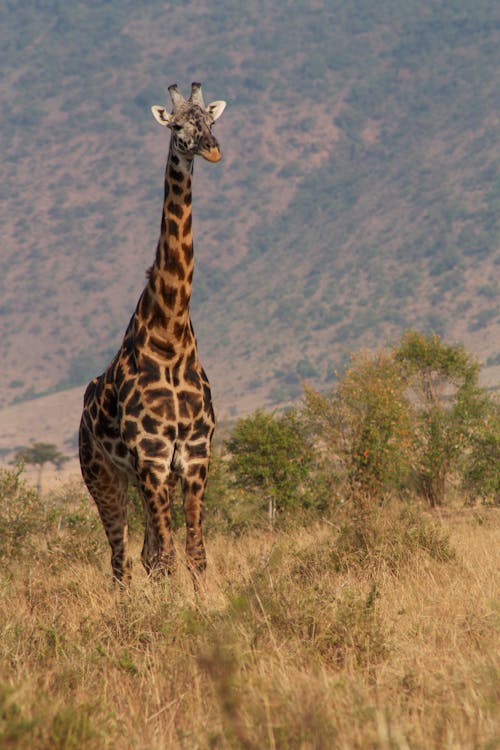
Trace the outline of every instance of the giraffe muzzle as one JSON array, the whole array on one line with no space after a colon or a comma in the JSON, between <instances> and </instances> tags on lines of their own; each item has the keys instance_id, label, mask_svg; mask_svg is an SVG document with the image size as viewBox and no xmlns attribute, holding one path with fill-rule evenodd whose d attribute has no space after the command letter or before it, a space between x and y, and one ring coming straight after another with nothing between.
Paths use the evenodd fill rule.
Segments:
<instances>
[{"instance_id":1,"label":"giraffe muzzle","mask_svg":"<svg viewBox=\"0 0 500 750\"><path fill-rule=\"evenodd\" d=\"M216 146L212 146L212 147L202 150L199 152L202 157L208 161L214 163L220 161L221 157L220 149Z\"/></svg>"}]
</instances>

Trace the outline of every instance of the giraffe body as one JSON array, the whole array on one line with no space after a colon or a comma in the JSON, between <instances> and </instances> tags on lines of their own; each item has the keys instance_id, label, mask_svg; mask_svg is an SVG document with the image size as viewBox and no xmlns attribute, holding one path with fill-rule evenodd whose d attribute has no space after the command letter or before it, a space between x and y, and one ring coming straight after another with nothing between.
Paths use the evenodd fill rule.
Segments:
<instances>
[{"instance_id":1,"label":"giraffe body","mask_svg":"<svg viewBox=\"0 0 500 750\"><path fill-rule=\"evenodd\" d=\"M193 158L198 153L211 162L220 160L219 146L211 132L212 123L221 115L226 103L215 102L205 107L199 84L193 83L190 100L185 100L174 85L169 89L173 103L173 113L168 113L164 107L152 107L155 118L172 131L166 170L161 232L154 263L148 273L148 280L127 329L120 349L104 373L91 381L85 392L79 439L81 469L86 484L96 503L110 545L113 578L125 584L130 579L131 563L127 549L127 489L129 482L136 486L142 499L146 521L142 561L148 573L173 571L174 561L171 522L171 508L177 483L181 484L186 522L186 550L188 563L195 577L204 571L206 564L201 522L202 505L208 474L211 440L215 424L209 383L198 356L195 337L189 313L194 265L191 220Z\"/></svg>"}]
</instances>

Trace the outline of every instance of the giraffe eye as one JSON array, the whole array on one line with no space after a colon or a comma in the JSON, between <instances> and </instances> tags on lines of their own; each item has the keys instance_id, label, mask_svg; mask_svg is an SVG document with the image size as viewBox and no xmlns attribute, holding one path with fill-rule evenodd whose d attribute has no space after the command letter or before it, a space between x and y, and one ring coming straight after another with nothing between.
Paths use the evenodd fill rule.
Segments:
<instances>
[{"instance_id":1,"label":"giraffe eye","mask_svg":"<svg viewBox=\"0 0 500 750\"><path fill-rule=\"evenodd\" d=\"M175 132L179 132L181 130L181 126L178 124L172 124L171 127Z\"/></svg>"}]
</instances>

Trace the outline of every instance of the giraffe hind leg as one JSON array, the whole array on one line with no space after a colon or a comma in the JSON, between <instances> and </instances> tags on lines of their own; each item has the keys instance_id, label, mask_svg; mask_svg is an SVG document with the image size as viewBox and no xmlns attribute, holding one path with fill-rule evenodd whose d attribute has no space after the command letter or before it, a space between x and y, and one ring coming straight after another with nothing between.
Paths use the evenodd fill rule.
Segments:
<instances>
[{"instance_id":1,"label":"giraffe hind leg","mask_svg":"<svg viewBox=\"0 0 500 750\"><path fill-rule=\"evenodd\" d=\"M151 486L142 486L141 494L145 516L145 531L144 542L141 555L141 559L144 567L149 576L172 574L175 569L175 552L172 534L171 510L177 481L177 476L172 472L163 486L159 487L157 491L151 491Z\"/></svg>"},{"instance_id":2,"label":"giraffe hind leg","mask_svg":"<svg viewBox=\"0 0 500 750\"><path fill-rule=\"evenodd\" d=\"M113 580L121 585L127 586L130 581L132 564L128 553L127 494L128 480L125 474L119 471L111 462L96 443L93 437L83 425L80 431L80 459L82 474L86 485L96 504L111 550L111 561Z\"/></svg>"},{"instance_id":3,"label":"giraffe hind leg","mask_svg":"<svg viewBox=\"0 0 500 750\"><path fill-rule=\"evenodd\" d=\"M195 582L196 588L206 568L207 562L202 530L202 510L207 478L207 463L195 464L191 466L187 477L182 481L183 491L184 509L186 524L186 553L188 565Z\"/></svg>"}]
</instances>

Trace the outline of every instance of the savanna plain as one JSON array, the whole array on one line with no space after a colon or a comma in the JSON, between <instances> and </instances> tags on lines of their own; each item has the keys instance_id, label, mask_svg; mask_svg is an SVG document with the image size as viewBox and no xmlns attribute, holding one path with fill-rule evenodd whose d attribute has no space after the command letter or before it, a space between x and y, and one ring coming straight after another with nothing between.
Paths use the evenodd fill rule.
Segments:
<instances>
[{"instance_id":1,"label":"savanna plain","mask_svg":"<svg viewBox=\"0 0 500 750\"><path fill-rule=\"evenodd\" d=\"M479 748L489 750L498 747L498 571L500 567L500 526L497 507L466 507L458 496L436 510L414 501L371 502L369 497L338 498L333 508L313 517L301 512L273 531L263 525L227 532L213 522L207 508L207 548L209 565L203 591L197 596L183 562L183 529L177 530L178 570L169 580L149 581L140 565L141 519L131 504L131 540L135 563L131 590L119 592L111 586L107 544L96 512L80 484L67 484L42 498L27 484L18 468L1 470L2 568L0 574L0 747L5 748L107 749L224 748Z\"/></svg>"}]
</instances>

